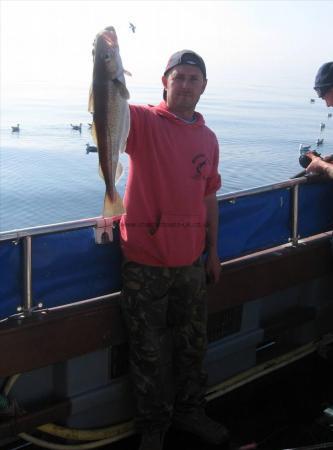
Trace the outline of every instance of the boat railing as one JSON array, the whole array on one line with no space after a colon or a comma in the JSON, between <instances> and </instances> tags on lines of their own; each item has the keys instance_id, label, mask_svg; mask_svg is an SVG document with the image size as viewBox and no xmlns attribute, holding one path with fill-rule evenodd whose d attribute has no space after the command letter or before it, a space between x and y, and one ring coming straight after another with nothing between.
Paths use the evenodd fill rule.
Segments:
<instances>
[{"instance_id":1,"label":"boat railing","mask_svg":"<svg viewBox=\"0 0 333 450\"><path fill-rule=\"evenodd\" d=\"M270 192L272 191L284 189L290 189L292 192L292 208L291 212L292 228L292 235L290 241L293 245L297 245L299 238L298 232L299 198L299 187L300 185L308 182L308 178L304 176L302 177L294 178L280 182L272 184L262 186L239 191L223 194L218 196L218 201L234 201L239 198L256 195L260 193Z\"/></svg>"},{"instance_id":2,"label":"boat railing","mask_svg":"<svg viewBox=\"0 0 333 450\"><path fill-rule=\"evenodd\" d=\"M83 219L72 221L60 222L55 224L51 224L4 231L0 232L0 241L12 240L20 239L29 236L44 234L56 233L60 231L67 231L84 228L100 226L101 217L94 217L92 218ZM302 177L288 180L281 182L243 190L221 194L217 197L219 202L226 201L233 201L239 198L255 195L280 189L293 189L297 198L298 194L298 186L307 182L308 181L307 177Z\"/></svg>"},{"instance_id":3,"label":"boat railing","mask_svg":"<svg viewBox=\"0 0 333 450\"><path fill-rule=\"evenodd\" d=\"M21 318L31 315L33 311L73 304L82 301L106 298L120 289L120 272L121 258L117 226L109 219L97 217L87 219L8 231L0 233L0 261L3 268L0 275L0 320L16 314ZM297 246L303 237L331 230L333 226L332 209L333 191L331 183L324 182L317 177L301 177L251 189L223 194L218 196L221 219L219 233L219 256L222 261L281 245ZM107 233L109 246L96 245L96 236ZM80 253L69 262L71 245ZM72 289L67 286L71 283L69 270L73 270L74 283ZM96 252L96 260L81 262ZM83 265L79 279L75 269ZM53 239L58 234L62 240L54 244ZM311 212L307 211L310 204L316 206ZM50 254L54 251L56 255L53 262ZM74 236L68 237L68 232L76 232ZM79 248L89 242L81 253ZM85 289L80 288L91 279ZM39 247L35 255L34 246ZM304 193L301 188L308 186ZM311 178L318 181L313 184ZM60 275L54 275L60 269Z\"/></svg>"}]
</instances>

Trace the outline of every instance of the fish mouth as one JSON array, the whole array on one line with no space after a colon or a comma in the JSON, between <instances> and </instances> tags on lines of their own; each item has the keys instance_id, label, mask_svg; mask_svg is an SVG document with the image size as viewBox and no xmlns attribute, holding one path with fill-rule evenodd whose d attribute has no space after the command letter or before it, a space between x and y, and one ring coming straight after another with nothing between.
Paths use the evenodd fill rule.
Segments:
<instances>
[{"instance_id":1,"label":"fish mouth","mask_svg":"<svg viewBox=\"0 0 333 450\"><path fill-rule=\"evenodd\" d=\"M119 47L118 46L118 42L117 35L114 33L116 32L108 31L107 32L103 32L103 36L106 43L108 47L115 48Z\"/></svg>"},{"instance_id":2,"label":"fish mouth","mask_svg":"<svg viewBox=\"0 0 333 450\"><path fill-rule=\"evenodd\" d=\"M113 26L109 26L104 29L102 33L105 39L107 40L108 44L114 47L114 46L118 46L118 40L115 28Z\"/></svg>"},{"instance_id":3,"label":"fish mouth","mask_svg":"<svg viewBox=\"0 0 333 450\"><path fill-rule=\"evenodd\" d=\"M115 28L112 26L107 26L106 28L105 26L105 31L110 31L115 33Z\"/></svg>"}]
</instances>

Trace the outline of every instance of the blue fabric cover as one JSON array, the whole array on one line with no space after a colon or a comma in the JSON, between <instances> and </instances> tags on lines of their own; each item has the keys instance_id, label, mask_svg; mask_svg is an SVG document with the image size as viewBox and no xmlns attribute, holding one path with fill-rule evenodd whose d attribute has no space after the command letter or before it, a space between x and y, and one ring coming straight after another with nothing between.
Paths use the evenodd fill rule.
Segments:
<instances>
[{"instance_id":1,"label":"blue fabric cover","mask_svg":"<svg viewBox=\"0 0 333 450\"><path fill-rule=\"evenodd\" d=\"M33 296L35 303L42 302L45 307L50 307L86 299L114 292L120 289L121 257L118 232L114 229L114 243L99 245L95 243L93 228L89 228L41 236L34 236L33 241L33 250L32 254L33 268Z\"/></svg>"},{"instance_id":2,"label":"blue fabric cover","mask_svg":"<svg viewBox=\"0 0 333 450\"><path fill-rule=\"evenodd\" d=\"M299 203L300 212L299 217L299 234L301 238L306 237L333 229L333 181L327 181L327 182L308 184L300 186Z\"/></svg>"},{"instance_id":3,"label":"blue fabric cover","mask_svg":"<svg viewBox=\"0 0 333 450\"><path fill-rule=\"evenodd\" d=\"M118 291L121 287L121 256L118 230L114 229L114 242L104 245L95 244L93 227L44 235L32 236L32 283L34 304L43 303L44 307L66 304ZM263 249L286 243L291 236L291 190L286 188L278 190L241 197L233 201L224 200L219 203L220 219L218 248L220 259L225 260ZM299 232L301 238L333 229L333 182L300 185L299 210ZM22 240L17 244L10 241L1 241L0 246L0 319L16 313L17 306L23 304L23 259Z\"/></svg>"},{"instance_id":4,"label":"blue fabric cover","mask_svg":"<svg viewBox=\"0 0 333 450\"><path fill-rule=\"evenodd\" d=\"M221 260L233 258L254 251L286 243L291 234L290 227L290 190L284 189L280 190L270 191L254 195L237 198L233 201L225 200L220 203L219 237L218 246L219 255Z\"/></svg>"},{"instance_id":5,"label":"blue fabric cover","mask_svg":"<svg viewBox=\"0 0 333 450\"><path fill-rule=\"evenodd\" d=\"M0 242L0 320L5 317L15 314L17 311L17 307L21 305L23 293L23 276L21 258L23 254L22 249L22 242L3 241L5 242Z\"/></svg>"}]
</instances>

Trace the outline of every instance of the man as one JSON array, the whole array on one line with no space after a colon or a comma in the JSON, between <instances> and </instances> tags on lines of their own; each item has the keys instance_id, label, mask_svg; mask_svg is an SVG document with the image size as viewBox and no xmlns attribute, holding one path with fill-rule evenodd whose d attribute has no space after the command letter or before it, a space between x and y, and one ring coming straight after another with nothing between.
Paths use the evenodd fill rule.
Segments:
<instances>
[{"instance_id":1,"label":"man","mask_svg":"<svg viewBox=\"0 0 333 450\"><path fill-rule=\"evenodd\" d=\"M214 283L219 280L220 264L217 252L218 211L216 192L222 184L217 170L219 154L217 139L212 131L204 124L203 117L194 110L207 84L205 63L199 55L187 49L173 54L169 60L162 78L164 100L156 107L130 105L131 125L126 150L130 157L129 176L124 199L126 214L122 216L120 224L122 249L124 254L122 299L121 304L128 332L130 348L130 368L137 409L136 426L142 437L140 450L162 450L164 434L171 423L177 428L198 434L203 439L215 444L227 440L228 434L225 428L205 415L204 408L205 378L201 367L207 346L206 327L206 274ZM172 356L166 351L166 357L173 370L173 395L170 394L170 377L166 375L164 349L168 342L167 337L172 337ZM202 254L205 249L207 256L205 266L202 261Z\"/></svg>"},{"instance_id":2,"label":"man","mask_svg":"<svg viewBox=\"0 0 333 450\"><path fill-rule=\"evenodd\" d=\"M329 62L324 64L320 67L316 76L314 89L317 93L319 98L321 98L326 101L326 105L329 107L333 106L333 62ZM306 154L311 160L311 162L305 171L308 173L312 172L313 173L325 174L331 178L333 178L333 164L327 159L331 159L331 157L324 159L314 155L314 154L310 152Z\"/></svg>"}]
</instances>

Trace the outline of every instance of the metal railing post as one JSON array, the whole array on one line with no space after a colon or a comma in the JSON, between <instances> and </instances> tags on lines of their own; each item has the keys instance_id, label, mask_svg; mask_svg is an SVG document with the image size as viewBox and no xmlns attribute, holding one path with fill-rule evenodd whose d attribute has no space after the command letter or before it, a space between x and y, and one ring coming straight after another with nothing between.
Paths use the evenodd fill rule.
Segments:
<instances>
[{"instance_id":1,"label":"metal railing post","mask_svg":"<svg viewBox=\"0 0 333 450\"><path fill-rule=\"evenodd\" d=\"M298 245L299 235L299 184L293 186L292 191L292 233L291 242L293 246L297 246Z\"/></svg>"},{"instance_id":2,"label":"metal railing post","mask_svg":"<svg viewBox=\"0 0 333 450\"><path fill-rule=\"evenodd\" d=\"M24 254L23 261L24 267L23 265L24 277L24 300L23 311L29 315L32 310L33 305L32 304L32 249L31 236L25 236L23 239L23 250Z\"/></svg>"}]
</instances>

